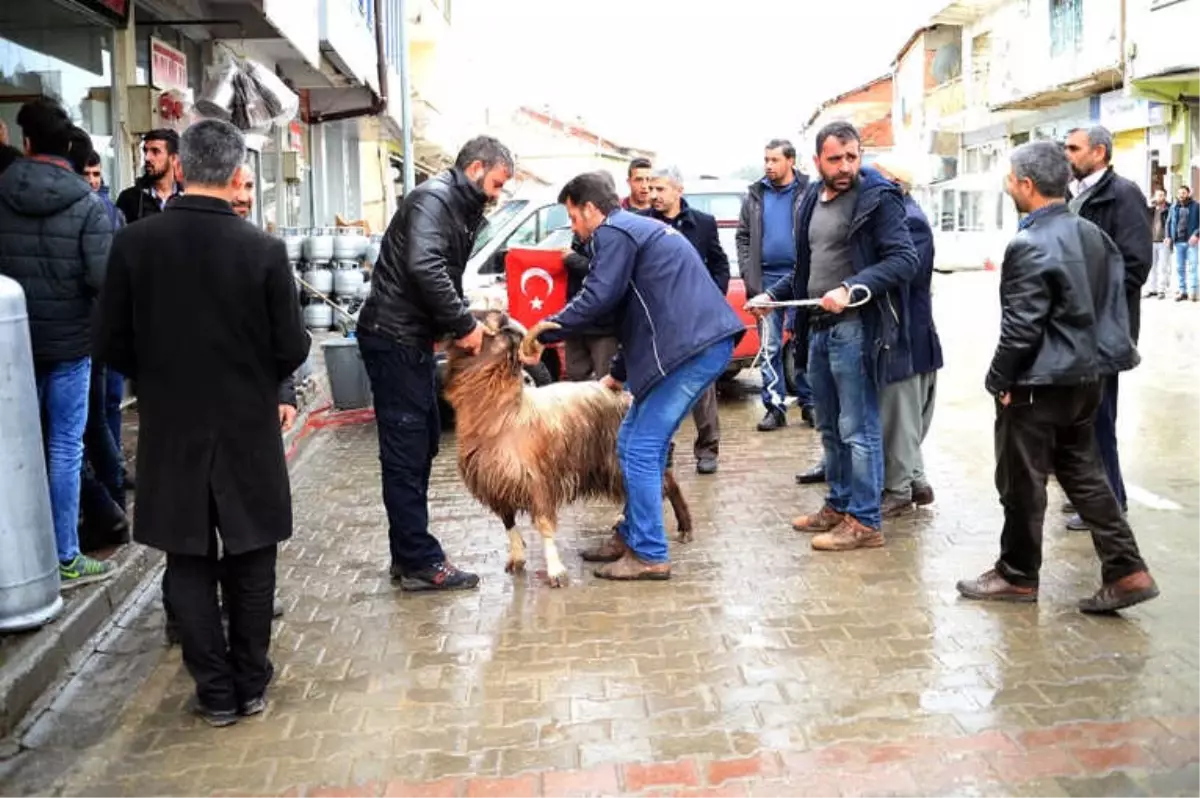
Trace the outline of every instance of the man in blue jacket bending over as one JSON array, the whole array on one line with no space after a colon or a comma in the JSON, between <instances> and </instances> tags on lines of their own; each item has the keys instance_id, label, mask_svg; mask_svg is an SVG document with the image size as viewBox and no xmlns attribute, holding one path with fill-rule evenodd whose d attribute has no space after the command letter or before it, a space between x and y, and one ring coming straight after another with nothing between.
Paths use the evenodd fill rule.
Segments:
<instances>
[{"instance_id":1,"label":"man in blue jacket bending over","mask_svg":"<svg viewBox=\"0 0 1200 798\"><path fill-rule=\"evenodd\" d=\"M662 506L663 476L672 437L699 398L724 370L745 328L714 282L697 251L683 235L659 221L622 210L611 181L599 173L582 173L566 184L557 199L567 207L575 235L592 246L591 269L576 297L560 312L549 319L560 327L542 334L544 343L590 327L605 317L620 318L620 349L602 383L615 392L627 387L634 399L619 432L618 449L626 491L625 517L610 540L583 555L584 560L607 563L594 571L597 577L616 580L669 579L670 567Z\"/></svg>"},{"instance_id":2,"label":"man in blue jacket bending over","mask_svg":"<svg viewBox=\"0 0 1200 798\"><path fill-rule=\"evenodd\" d=\"M828 552L883 546L881 507L884 473L878 393L890 373L912 369L905 287L917 273L918 259L906 222L905 204L898 188L873 169L861 167L861 144L857 129L845 122L833 122L817 132L815 164L822 180L811 184L796 211L796 269L746 306L758 316L768 311L754 305L765 300L820 299L820 306L796 322L798 333L806 328L809 341L807 371L815 397L817 426L822 438L829 494L820 510L793 520L794 530L815 534L811 547Z\"/></svg>"}]
</instances>

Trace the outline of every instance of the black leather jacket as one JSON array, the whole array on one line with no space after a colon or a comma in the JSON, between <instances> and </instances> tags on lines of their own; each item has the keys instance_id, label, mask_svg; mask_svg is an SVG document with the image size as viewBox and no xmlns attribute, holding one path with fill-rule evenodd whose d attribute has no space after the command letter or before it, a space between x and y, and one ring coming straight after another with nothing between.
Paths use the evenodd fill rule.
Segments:
<instances>
[{"instance_id":1,"label":"black leather jacket","mask_svg":"<svg viewBox=\"0 0 1200 798\"><path fill-rule=\"evenodd\" d=\"M359 315L358 330L430 350L436 338L448 335L459 338L469 334L476 323L463 299L462 277L477 234L483 222L486 195L469 181L459 169L452 169L422 183L406 197L388 226L372 276L372 290Z\"/></svg>"},{"instance_id":2,"label":"black leather jacket","mask_svg":"<svg viewBox=\"0 0 1200 798\"><path fill-rule=\"evenodd\" d=\"M986 389L996 396L1017 386L1084 384L1135 367L1141 361L1129 333L1125 286L1126 272L1124 259L1114 242L1097 226L1071 213L1065 204L1055 204L1036 212L1008 245L1002 266L1000 292L1002 313L1000 337L986 380Z\"/></svg>"}]
</instances>

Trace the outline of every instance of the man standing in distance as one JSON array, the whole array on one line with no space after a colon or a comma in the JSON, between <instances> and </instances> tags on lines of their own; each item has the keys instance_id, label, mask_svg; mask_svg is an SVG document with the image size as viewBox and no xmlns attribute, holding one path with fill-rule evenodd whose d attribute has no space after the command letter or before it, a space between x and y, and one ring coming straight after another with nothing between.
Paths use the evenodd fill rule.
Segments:
<instances>
[{"instance_id":1,"label":"man standing in distance","mask_svg":"<svg viewBox=\"0 0 1200 798\"><path fill-rule=\"evenodd\" d=\"M745 283L747 296L755 296L777 281L793 273L796 262L796 243L794 231L797 209L810 181L795 168L796 151L788 140L774 139L767 143L764 158L765 177L749 185L741 210L735 239L740 273ZM765 361L762 365L762 400L766 413L756 428L760 431L771 431L786 426L786 383L782 358L784 326L788 312L776 311L766 315L760 322L760 335L766 336ZM797 372L799 399L804 420L813 425L812 393L803 372Z\"/></svg>"},{"instance_id":2,"label":"man standing in distance","mask_svg":"<svg viewBox=\"0 0 1200 798\"><path fill-rule=\"evenodd\" d=\"M178 626L183 660L196 683L195 713L212 725L225 726L264 710L273 668L268 657L278 544L292 535L292 505L277 404L278 385L305 359L311 342L304 328L283 242L240 220L230 206L244 177L245 141L241 132L225 121L206 118L190 126L182 135L181 154L189 191L152 218L126 227L115 237L99 327L98 350L105 361L139 383L141 489L135 507L134 540L166 552L170 609ZM218 585L229 616L228 634L222 627ZM205 374L205 391L195 391L195 374Z\"/></svg>"},{"instance_id":3,"label":"man standing in distance","mask_svg":"<svg viewBox=\"0 0 1200 798\"><path fill-rule=\"evenodd\" d=\"M474 318L463 298L462 277L488 203L496 200L516 169L510 151L494 137L480 136L468 141L458 154L453 168L419 185L405 197L388 227L373 274L372 291L362 308L357 329L359 345L373 391L382 467L383 497L389 520L390 572L403 590L471 589L478 585L478 576L453 567L429 529L428 490L432 462L438 450L441 428L436 396L434 342L449 334L457 347L478 353L485 327Z\"/></svg>"},{"instance_id":4,"label":"man standing in distance","mask_svg":"<svg viewBox=\"0 0 1200 798\"><path fill-rule=\"evenodd\" d=\"M1153 263L1153 241L1146 199L1137 184L1115 173L1111 165L1113 141L1111 133L1104 127L1096 126L1086 130L1076 129L1069 132L1065 149L1075 179L1070 186L1068 205L1072 211L1095 224L1114 241L1124 260L1124 287L1129 333L1135 347L1139 338L1141 293ZM1095 431L1101 459L1110 485L1123 512L1127 509L1127 499L1119 460L1116 430L1118 399L1118 376L1114 373L1104 379L1102 398L1095 423ZM1067 521L1068 528L1078 530L1087 529L1077 513Z\"/></svg>"},{"instance_id":5,"label":"man standing in distance","mask_svg":"<svg viewBox=\"0 0 1200 798\"><path fill-rule=\"evenodd\" d=\"M996 400L995 444L997 485L1005 517L999 556L993 568L975 579L959 581L956 589L966 598L1016 602L1037 601L1048 473L1050 468L1088 525L1102 566L1102 588L1079 604L1084 613L1109 613L1156 597L1159 591L1141 558L1135 538L1102 471L1093 426L1106 377L1134 367L1140 362L1127 325L1128 265L1112 239L1093 224L1070 212L1064 200L1069 174L1067 160L1057 143L1042 141L1024 144L1012 153L1007 189L1023 219L1004 256L1000 286L1001 314L1000 336L986 379L986 389Z\"/></svg>"},{"instance_id":6,"label":"man standing in distance","mask_svg":"<svg viewBox=\"0 0 1200 798\"><path fill-rule=\"evenodd\" d=\"M649 159L642 157L637 157L630 162L627 173L627 181L630 192L628 196L621 201L621 207L632 212L648 211L652 209L649 186L650 184L652 165Z\"/></svg>"},{"instance_id":7,"label":"man standing in distance","mask_svg":"<svg viewBox=\"0 0 1200 798\"><path fill-rule=\"evenodd\" d=\"M684 186L681 173L676 167L654 170L650 186L653 209L649 215L679 231L696 249L709 273L723 296L727 293L730 276L728 257L719 241L717 223L713 216L690 207L683 197ZM692 410L692 417L697 429L697 436L694 446L697 472L701 474L713 474L718 468L720 429L716 386L714 382L704 391Z\"/></svg>"},{"instance_id":8,"label":"man standing in distance","mask_svg":"<svg viewBox=\"0 0 1200 798\"><path fill-rule=\"evenodd\" d=\"M880 505L884 472L878 394L893 359L902 361L910 356L901 289L915 276L919 264L907 226L903 198L898 188L873 169L861 166L861 144L857 130L846 122L833 122L817 133L815 163L823 184L806 193L797 216L797 256L795 272L779 279L759 300L791 301L798 291L821 300L821 308L804 319L809 333L808 371L816 401L816 417L823 444L829 494L820 511L793 520L794 530L816 534L811 543L815 550L838 551L883 546ZM870 298L863 306L851 308L848 304ZM762 316L752 301L747 308Z\"/></svg>"},{"instance_id":9,"label":"man standing in distance","mask_svg":"<svg viewBox=\"0 0 1200 798\"><path fill-rule=\"evenodd\" d=\"M183 193L183 187L177 179L179 172L179 136L174 130L166 129L151 130L143 136L144 174L134 184L120 193L116 202L117 208L121 210L127 223L131 224L139 220L162 212L169 200Z\"/></svg>"}]
</instances>

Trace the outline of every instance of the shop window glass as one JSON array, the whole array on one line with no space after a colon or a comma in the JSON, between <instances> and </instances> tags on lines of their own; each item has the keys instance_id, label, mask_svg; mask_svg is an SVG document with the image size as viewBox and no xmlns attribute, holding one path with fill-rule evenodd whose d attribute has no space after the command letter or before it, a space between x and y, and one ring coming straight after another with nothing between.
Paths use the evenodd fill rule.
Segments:
<instances>
[{"instance_id":1,"label":"shop window glass","mask_svg":"<svg viewBox=\"0 0 1200 798\"><path fill-rule=\"evenodd\" d=\"M91 135L94 147L101 157L106 181L114 191L119 187L114 185L115 159L112 112L112 65L113 37L111 29L91 22L78 13L53 3L41 2L0 2L0 116L7 124L12 140L19 145L21 136L16 117L21 104L40 96L50 96L61 102L73 121Z\"/></svg>"}]
</instances>

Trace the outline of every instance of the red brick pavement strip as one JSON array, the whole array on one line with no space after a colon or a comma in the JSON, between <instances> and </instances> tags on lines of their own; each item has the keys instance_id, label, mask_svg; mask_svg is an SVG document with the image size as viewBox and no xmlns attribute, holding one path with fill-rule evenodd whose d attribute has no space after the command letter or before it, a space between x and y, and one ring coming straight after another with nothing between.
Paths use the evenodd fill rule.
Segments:
<instances>
[{"instance_id":1,"label":"red brick pavement strip","mask_svg":"<svg viewBox=\"0 0 1200 798\"><path fill-rule=\"evenodd\" d=\"M313 787L301 793L308 796L391 796L443 798L486 798L490 796L762 796L916 794L961 793L965 788L988 785L1014 786L1046 779L1095 776L1114 771L1170 772L1200 762L1200 716L1179 716L1111 723L1077 722L1010 735L995 731L954 738L917 738L885 743L846 742L807 751L763 754L747 758L708 760L687 757L672 762L616 764L584 770L533 772L509 778L448 778L427 782L372 782L338 787Z\"/></svg>"}]
</instances>

